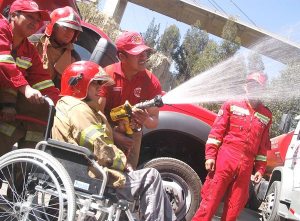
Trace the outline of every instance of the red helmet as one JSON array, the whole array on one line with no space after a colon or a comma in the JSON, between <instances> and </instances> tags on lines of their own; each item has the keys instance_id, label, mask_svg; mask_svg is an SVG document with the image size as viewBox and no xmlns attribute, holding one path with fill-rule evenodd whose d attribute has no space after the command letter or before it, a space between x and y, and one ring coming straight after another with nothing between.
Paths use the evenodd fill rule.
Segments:
<instances>
[{"instance_id":1,"label":"red helmet","mask_svg":"<svg viewBox=\"0 0 300 221\"><path fill-rule=\"evenodd\" d=\"M247 82L251 81L255 81L261 85L262 86L264 86L265 85L267 80L267 76L262 72L256 71L258 72L253 72L247 75L247 79L246 77Z\"/></svg>"},{"instance_id":2,"label":"red helmet","mask_svg":"<svg viewBox=\"0 0 300 221\"><path fill-rule=\"evenodd\" d=\"M104 81L106 85L112 85L114 82L112 78L97 64L93 62L89 61L77 61L68 66L65 70L62 75L61 84L61 91L60 96L72 96L77 98L82 99L86 98L89 85L93 80L100 81Z\"/></svg>"},{"instance_id":3,"label":"red helmet","mask_svg":"<svg viewBox=\"0 0 300 221\"><path fill-rule=\"evenodd\" d=\"M78 14L74 11L72 7L68 6L64 7L55 9L50 15L51 19L51 21L47 26L45 32L46 35L50 37L53 31L53 28L55 24L57 24L66 27L82 32L81 21L81 20ZM77 36L79 33L75 36L77 37Z\"/></svg>"}]
</instances>

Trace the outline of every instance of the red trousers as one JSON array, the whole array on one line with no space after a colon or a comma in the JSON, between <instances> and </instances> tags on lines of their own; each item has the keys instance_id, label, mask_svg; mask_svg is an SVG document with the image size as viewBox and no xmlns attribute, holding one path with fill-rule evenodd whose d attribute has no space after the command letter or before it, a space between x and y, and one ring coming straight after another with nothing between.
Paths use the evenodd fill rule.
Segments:
<instances>
[{"instance_id":1,"label":"red trousers","mask_svg":"<svg viewBox=\"0 0 300 221\"><path fill-rule=\"evenodd\" d=\"M247 202L249 185L251 175L253 167L253 156L249 157L237 150L234 150L229 147L221 147L218 153L216 164L215 171L208 174L205 182L201 191L202 200L199 208L191 221L211 221L224 195L224 205L222 217L221 221L235 221Z\"/></svg>"}]
</instances>

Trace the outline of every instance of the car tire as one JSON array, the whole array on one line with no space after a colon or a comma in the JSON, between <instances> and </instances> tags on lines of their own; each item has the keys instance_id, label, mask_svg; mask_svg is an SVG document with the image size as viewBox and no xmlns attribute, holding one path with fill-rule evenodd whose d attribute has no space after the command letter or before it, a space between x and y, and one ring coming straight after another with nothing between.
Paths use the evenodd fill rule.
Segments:
<instances>
[{"instance_id":1,"label":"car tire","mask_svg":"<svg viewBox=\"0 0 300 221\"><path fill-rule=\"evenodd\" d=\"M278 210L280 193L281 183L280 181L274 181L267 192L262 211L262 215L263 221L282 221L281 217L279 216L277 212Z\"/></svg>"},{"instance_id":2,"label":"car tire","mask_svg":"<svg viewBox=\"0 0 300 221\"><path fill-rule=\"evenodd\" d=\"M246 207L252 210L257 211L258 211L259 208L262 202L263 201L260 201L257 197L257 196L255 192L255 187L252 181L250 181L249 186L249 199L248 199Z\"/></svg>"},{"instance_id":3,"label":"car tire","mask_svg":"<svg viewBox=\"0 0 300 221\"><path fill-rule=\"evenodd\" d=\"M143 168L154 168L158 170L163 180L164 187L170 199L171 204L178 220L186 221L190 221L197 210L199 206L200 200L200 192L202 185L201 181L197 174L190 166L183 162L175 158L161 157L162 158L157 158L150 161L145 164Z\"/></svg>"}]
</instances>

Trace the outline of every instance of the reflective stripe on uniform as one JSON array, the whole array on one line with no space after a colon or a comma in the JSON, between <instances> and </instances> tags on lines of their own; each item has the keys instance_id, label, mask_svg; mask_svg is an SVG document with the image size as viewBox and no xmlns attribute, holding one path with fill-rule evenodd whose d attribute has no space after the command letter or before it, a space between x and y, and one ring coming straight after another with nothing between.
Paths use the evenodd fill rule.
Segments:
<instances>
[{"instance_id":1,"label":"reflective stripe on uniform","mask_svg":"<svg viewBox=\"0 0 300 221\"><path fill-rule=\"evenodd\" d=\"M33 85L32 87L35 89L40 90L44 90L42 89L48 88L54 86L54 84L52 80L47 80L43 81Z\"/></svg>"},{"instance_id":2,"label":"reflective stripe on uniform","mask_svg":"<svg viewBox=\"0 0 300 221\"><path fill-rule=\"evenodd\" d=\"M267 157L264 155L257 155L255 159L257 161L262 161L266 162L267 161Z\"/></svg>"},{"instance_id":3,"label":"reflective stripe on uniform","mask_svg":"<svg viewBox=\"0 0 300 221\"><path fill-rule=\"evenodd\" d=\"M43 133L36 131L28 131L26 132L25 141L36 142L38 142L42 140L43 140L44 136L43 138Z\"/></svg>"},{"instance_id":4,"label":"reflective stripe on uniform","mask_svg":"<svg viewBox=\"0 0 300 221\"><path fill-rule=\"evenodd\" d=\"M30 68L32 65L32 63L26 60L20 59L22 58L17 57L16 61L16 65L21 68L26 69Z\"/></svg>"},{"instance_id":5,"label":"reflective stripe on uniform","mask_svg":"<svg viewBox=\"0 0 300 221\"><path fill-rule=\"evenodd\" d=\"M0 55L0 62L7 63L11 63L15 64L15 62L14 58L10 55Z\"/></svg>"},{"instance_id":6,"label":"reflective stripe on uniform","mask_svg":"<svg viewBox=\"0 0 300 221\"><path fill-rule=\"evenodd\" d=\"M122 171L124 170L124 167L121 155L120 154L118 151L113 152L115 153L115 155L113 163L112 168Z\"/></svg>"},{"instance_id":7,"label":"reflective stripe on uniform","mask_svg":"<svg viewBox=\"0 0 300 221\"><path fill-rule=\"evenodd\" d=\"M221 143L222 142L214 138L208 138L207 142L205 143L208 144L213 144L219 147Z\"/></svg>"},{"instance_id":8,"label":"reflective stripe on uniform","mask_svg":"<svg viewBox=\"0 0 300 221\"><path fill-rule=\"evenodd\" d=\"M230 108L230 112L235 114L242 115L248 115L250 114L249 110L235 105L231 105Z\"/></svg>"},{"instance_id":9,"label":"reflective stripe on uniform","mask_svg":"<svg viewBox=\"0 0 300 221\"><path fill-rule=\"evenodd\" d=\"M97 137L103 136L105 133L102 129L101 125L92 125L82 131L81 134L80 138L79 145L86 147L92 150L93 150L93 145Z\"/></svg>"},{"instance_id":10,"label":"reflective stripe on uniform","mask_svg":"<svg viewBox=\"0 0 300 221\"><path fill-rule=\"evenodd\" d=\"M269 123L270 119L270 118L264 115L257 112L255 112L254 116L258 118L260 121L266 125Z\"/></svg>"},{"instance_id":11,"label":"reflective stripe on uniform","mask_svg":"<svg viewBox=\"0 0 300 221\"><path fill-rule=\"evenodd\" d=\"M11 137L14 132L15 132L16 128L15 126L2 122L0 122L0 131L1 133L7 135L5 136L9 136Z\"/></svg>"}]
</instances>

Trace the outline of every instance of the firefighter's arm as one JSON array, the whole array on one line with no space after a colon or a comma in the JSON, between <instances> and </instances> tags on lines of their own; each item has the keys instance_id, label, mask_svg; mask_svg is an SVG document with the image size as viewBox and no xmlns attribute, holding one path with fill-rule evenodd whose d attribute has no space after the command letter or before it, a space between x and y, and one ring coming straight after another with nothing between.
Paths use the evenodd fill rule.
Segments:
<instances>
[{"instance_id":1,"label":"firefighter's arm","mask_svg":"<svg viewBox=\"0 0 300 221\"><path fill-rule=\"evenodd\" d=\"M23 74L17 67L17 66L13 57L11 54L11 49L12 39L11 32L10 34L8 27L3 27L8 25L6 25L1 23L0 32L0 74L2 75L1 79L3 80L2 84L7 85L7 87L18 88L22 86L28 85L28 83Z\"/></svg>"},{"instance_id":2,"label":"firefighter's arm","mask_svg":"<svg viewBox=\"0 0 300 221\"><path fill-rule=\"evenodd\" d=\"M53 82L48 71L43 68L43 65L36 49L34 47L33 49L34 51L32 65L28 70L28 76L27 78L31 85L33 89L37 90L38 91L43 95L45 95L51 98L54 102L55 103L58 101L59 97L59 90L55 87ZM38 97L38 95L35 96Z\"/></svg>"},{"instance_id":3,"label":"firefighter's arm","mask_svg":"<svg viewBox=\"0 0 300 221\"><path fill-rule=\"evenodd\" d=\"M270 115L270 120L267 126L262 135L262 138L259 147L258 152L255 158L255 162L254 169L257 174L258 171L261 175L261 176L265 173L267 162L267 151L271 149L271 144L270 139L269 132L271 125L272 121L271 119L272 117Z\"/></svg>"},{"instance_id":4,"label":"firefighter's arm","mask_svg":"<svg viewBox=\"0 0 300 221\"><path fill-rule=\"evenodd\" d=\"M226 132L228 126L230 114L230 107L229 103L225 102L222 106L218 113L218 115L214 122L206 143L206 151L205 156L206 154L206 160L211 159L215 160L217 156L218 151L223 141L223 138Z\"/></svg>"},{"instance_id":5,"label":"firefighter's arm","mask_svg":"<svg viewBox=\"0 0 300 221\"><path fill-rule=\"evenodd\" d=\"M103 116L99 118L95 115L97 114L84 107L80 107L75 109L77 110L69 113L73 130L73 135L77 140L79 145L92 149L97 157L98 163L103 166L122 171L125 169L126 163L126 157L124 153L113 144L112 136L112 132L110 127L104 119Z\"/></svg>"}]
</instances>

